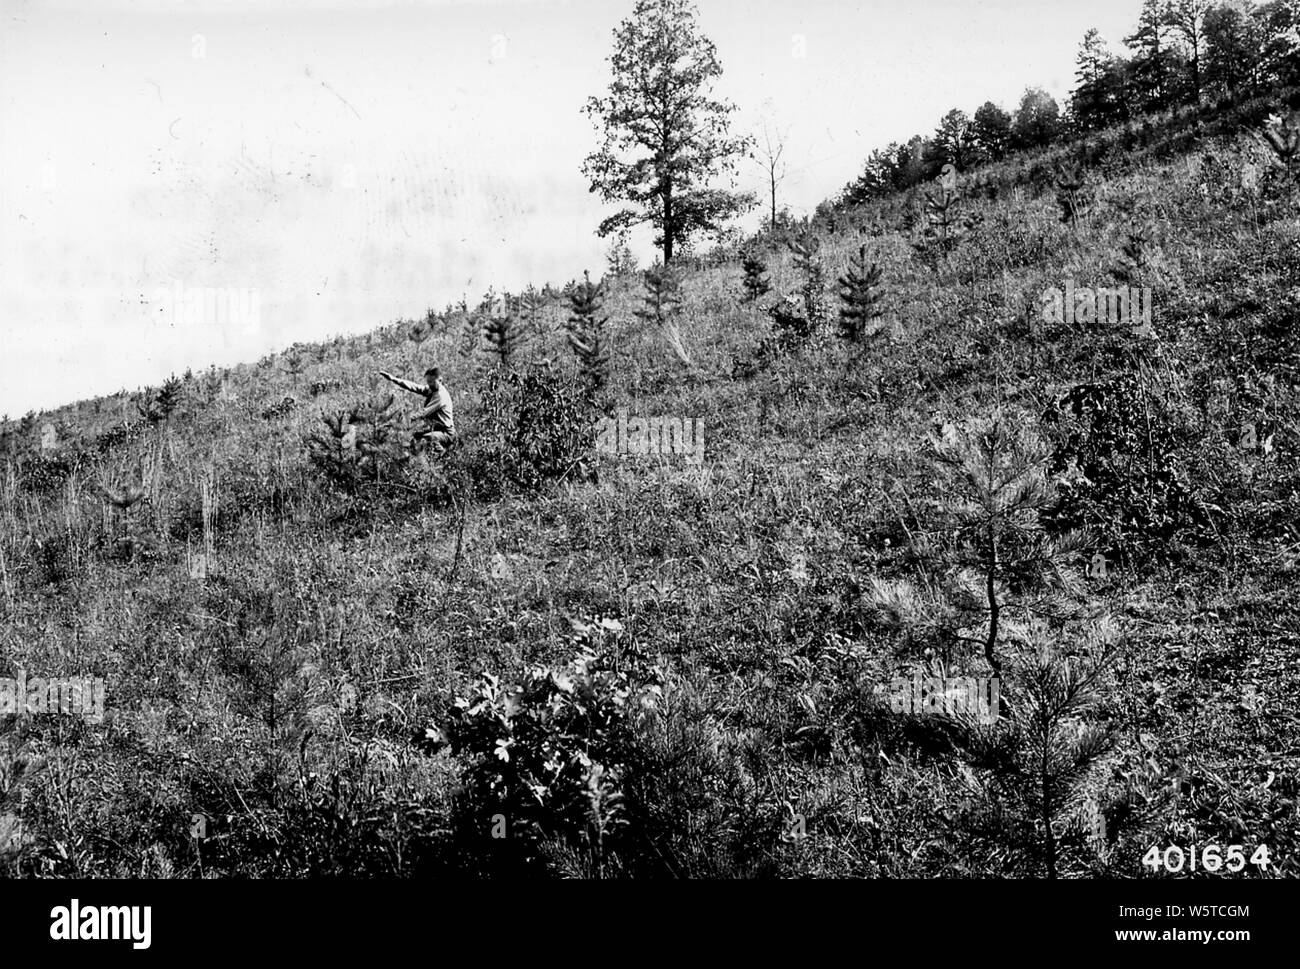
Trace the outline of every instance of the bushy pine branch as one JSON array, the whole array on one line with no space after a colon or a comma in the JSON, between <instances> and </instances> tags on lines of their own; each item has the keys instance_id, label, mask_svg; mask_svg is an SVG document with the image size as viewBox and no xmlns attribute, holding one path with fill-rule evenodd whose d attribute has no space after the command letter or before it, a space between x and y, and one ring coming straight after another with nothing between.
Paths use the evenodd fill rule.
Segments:
<instances>
[{"instance_id":1,"label":"bushy pine branch","mask_svg":"<svg viewBox=\"0 0 1300 969\"><path fill-rule=\"evenodd\" d=\"M1058 537L1049 536L1042 518L1055 499L1055 486L1045 473L1050 454L1026 417L999 413L966 422L962 427L942 423L931 436L930 464L944 497L932 502L933 519L911 541L910 554L931 592L928 603L917 599L916 585L910 581L880 583L871 597L886 622L901 620L906 613L935 612L936 620L924 624L947 659L963 644L978 647L995 676L1001 673L1000 645L1006 622L1031 615L1065 618L1080 615L1083 583L1074 562L1082 553L1086 536L1077 532Z\"/></svg>"},{"instance_id":2,"label":"bushy pine branch","mask_svg":"<svg viewBox=\"0 0 1300 969\"><path fill-rule=\"evenodd\" d=\"M1033 840L1009 846L1031 872L1056 879L1072 860L1082 861L1090 851L1088 825L1079 821L1098 809L1099 767L1115 745L1116 736L1110 724L1090 714L1103 696L1104 679L1120 652L1120 632L1107 618L1069 628L1032 617L1027 622L1010 624L1007 635L1013 650L1001 695L1008 698L1004 715L991 725L978 723L973 717L957 715L952 736L959 756L977 772L975 778L982 794L1013 819L1010 827L1033 832Z\"/></svg>"}]
</instances>

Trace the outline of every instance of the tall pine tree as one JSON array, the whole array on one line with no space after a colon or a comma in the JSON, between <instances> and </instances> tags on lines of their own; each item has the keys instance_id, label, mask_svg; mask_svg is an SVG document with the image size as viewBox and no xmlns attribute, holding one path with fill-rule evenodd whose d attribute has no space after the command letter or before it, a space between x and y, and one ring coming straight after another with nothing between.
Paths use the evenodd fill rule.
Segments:
<instances>
[{"instance_id":1,"label":"tall pine tree","mask_svg":"<svg viewBox=\"0 0 1300 969\"><path fill-rule=\"evenodd\" d=\"M1169 30L1163 10L1168 0L1144 0L1135 32L1124 38L1124 42L1134 53L1131 63L1130 80L1137 105L1148 111L1163 111L1170 102L1169 82L1175 68L1174 55L1167 35Z\"/></svg>"}]
</instances>

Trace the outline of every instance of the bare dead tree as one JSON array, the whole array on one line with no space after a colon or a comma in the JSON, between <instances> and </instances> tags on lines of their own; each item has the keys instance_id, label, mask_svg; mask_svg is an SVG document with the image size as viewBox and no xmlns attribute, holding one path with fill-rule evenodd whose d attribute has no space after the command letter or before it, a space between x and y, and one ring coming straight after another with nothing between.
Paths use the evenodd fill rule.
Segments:
<instances>
[{"instance_id":1,"label":"bare dead tree","mask_svg":"<svg viewBox=\"0 0 1300 969\"><path fill-rule=\"evenodd\" d=\"M784 181L788 173L787 167L782 160L785 151L788 129L781 131L774 130L765 122L760 137L755 140L754 157L766 173L770 196L770 225L775 228L778 216L777 195L779 185Z\"/></svg>"}]
</instances>

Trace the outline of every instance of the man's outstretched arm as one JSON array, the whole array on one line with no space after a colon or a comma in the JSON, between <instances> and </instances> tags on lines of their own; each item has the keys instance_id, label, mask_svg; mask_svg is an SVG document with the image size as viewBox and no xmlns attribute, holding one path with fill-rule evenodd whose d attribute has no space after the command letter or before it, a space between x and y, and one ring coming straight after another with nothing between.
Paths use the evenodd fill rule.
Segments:
<instances>
[{"instance_id":1,"label":"man's outstretched arm","mask_svg":"<svg viewBox=\"0 0 1300 969\"><path fill-rule=\"evenodd\" d=\"M396 377L384 371L378 371L379 375L390 382L409 392L424 395L427 389L422 385Z\"/></svg>"}]
</instances>

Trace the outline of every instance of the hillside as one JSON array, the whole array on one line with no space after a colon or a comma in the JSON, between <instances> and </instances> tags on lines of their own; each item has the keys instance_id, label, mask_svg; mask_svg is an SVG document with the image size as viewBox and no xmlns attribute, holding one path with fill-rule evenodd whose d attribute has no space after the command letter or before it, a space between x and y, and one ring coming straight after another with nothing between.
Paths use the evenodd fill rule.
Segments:
<instances>
[{"instance_id":1,"label":"hillside","mask_svg":"<svg viewBox=\"0 0 1300 969\"><path fill-rule=\"evenodd\" d=\"M53 714L5 718L0 736L0 862L7 874L117 877L492 874L734 876L1166 876L1142 862L1151 846L1245 845L1245 877L1297 876L1300 657L1297 320L1300 316L1300 188L1236 116L1221 127L1099 157L1069 149L987 168L944 194L893 196L752 242L774 291L748 301L738 252L688 265L674 330L645 322L641 274L608 278L610 381L588 398L563 329L571 307L555 290L537 296L533 338L504 362L480 336L494 302L180 381L161 408L155 392L89 401L31 419L8 435L0 496L0 675L103 677L104 723ZM440 462L400 460L412 397L388 407L380 369L414 379L435 361L454 397L461 440ZM991 724L892 709L887 689L897 677L989 677L991 654L1001 669L1002 716ZM623 412L703 421L703 462L676 455L592 455L594 422ZM1150 321L1045 313L1044 293L1120 287L1149 292ZM839 281L863 246L880 298L857 343L838 338ZM348 413L369 451L332 447L322 416ZM1085 163L1074 180L1057 165L1078 154ZM990 633L989 590L1002 618Z\"/></svg>"}]
</instances>

